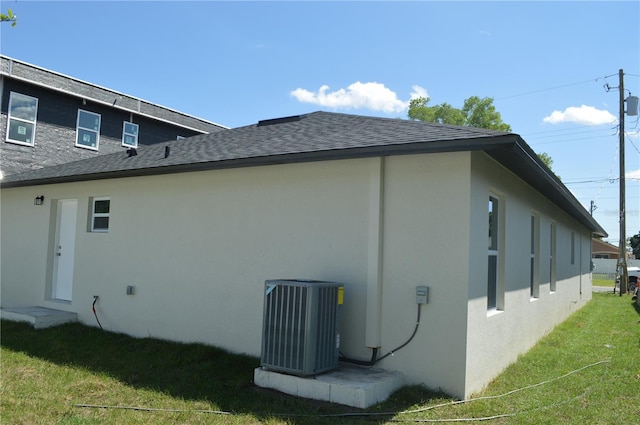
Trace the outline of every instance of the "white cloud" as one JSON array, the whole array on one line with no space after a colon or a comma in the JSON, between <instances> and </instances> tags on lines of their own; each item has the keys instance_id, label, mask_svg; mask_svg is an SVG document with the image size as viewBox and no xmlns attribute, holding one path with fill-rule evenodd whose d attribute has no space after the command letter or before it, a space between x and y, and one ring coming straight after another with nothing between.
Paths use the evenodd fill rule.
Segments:
<instances>
[{"instance_id":1,"label":"white cloud","mask_svg":"<svg viewBox=\"0 0 640 425\"><path fill-rule=\"evenodd\" d=\"M298 88L290 93L292 97L296 98L298 101L336 109L352 109L356 108L368 109L376 111L382 111L386 113L396 113L401 112L407 109L409 105L409 101L404 101L398 98L397 94L380 83L374 82L362 83L358 81L345 88L330 92L328 85L322 85L316 93L302 88ZM413 85L413 90L410 95L412 99L416 97L428 97L427 91L422 87Z\"/></svg>"},{"instance_id":2,"label":"white cloud","mask_svg":"<svg viewBox=\"0 0 640 425\"><path fill-rule=\"evenodd\" d=\"M427 92L426 89L422 88L421 86L413 85L412 87L413 91L411 92L410 99L413 99L421 97L429 99L429 96Z\"/></svg>"},{"instance_id":3,"label":"white cloud","mask_svg":"<svg viewBox=\"0 0 640 425\"><path fill-rule=\"evenodd\" d=\"M636 170L625 173L625 178L632 179L636 179L640 180L640 169Z\"/></svg>"},{"instance_id":4,"label":"white cloud","mask_svg":"<svg viewBox=\"0 0 640 425\"><path fill-rule=\"evenodd\" d=\"M576 123L586 125L592 125L611 124L616 122L616 117L606 110L600 110L594 107L585 105L581 105L580 107L569 107L562 111L557 110L552 112L549 116L543 118L543 122L554 124L566 122Z\"/></svg>"}]
</instances>

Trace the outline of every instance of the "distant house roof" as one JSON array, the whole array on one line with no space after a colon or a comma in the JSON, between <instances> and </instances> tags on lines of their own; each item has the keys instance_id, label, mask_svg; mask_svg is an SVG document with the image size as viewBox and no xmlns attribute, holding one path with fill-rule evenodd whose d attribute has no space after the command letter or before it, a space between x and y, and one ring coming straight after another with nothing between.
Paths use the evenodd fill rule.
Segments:
<instances>
[{"instance_id":1,"label":"distant house roof","mask_svg":"<svg viewBox=\"0 0 640 425\"><path fill-rule=\"evenodd\" d=\"M10 187L194 171L287 163L411 154L464 151L483 151L517 175L539 192L563 209L597 235L606 236L605 232L519 135L490 130L395 119L370 117L324 112L315 112L310 114L262 121L256 124L220 132L192 137L187 140L140 147L136 156L128 156L124 153L112 154L8 176L1 183L1 187Z\"/></svg>"},{"instance_id":2,"label":"distant house roof","mask_svg":"<svg viewBox=\"0 0 640 425\"><path fill-rule=\"evenodd\" d=\"M592 241L592 256L600 255L604 254L608 254L610 258L619 258L619 247L613 245L599 239L595 238Z\"/></svg>"},{"instance_id":3,"label":"distant house roof","mask_svg":"<svg viewBox=\"0 0 640 425\"><path fill-rule=\"evenodd\" d=\"M222 125L190 115L138 98L68 76L15 59L0 54L0 76L17 80L104 105L168 123L203 133L209 133L229 128Z\"/></svg>"}]
</instances>

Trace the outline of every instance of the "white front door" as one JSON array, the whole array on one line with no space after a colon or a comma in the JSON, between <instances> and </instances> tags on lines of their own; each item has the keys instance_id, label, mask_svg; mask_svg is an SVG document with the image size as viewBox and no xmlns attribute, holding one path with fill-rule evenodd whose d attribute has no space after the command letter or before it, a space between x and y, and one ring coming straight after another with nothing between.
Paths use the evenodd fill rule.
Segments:
<instances>
[{"instance_id":1,"label":"white front door","mask_svg":"<svg viewBox=\"0 0 640 425\"><path fill-rule=\"evenodd\" d=\"M58 201L57 209L56 232L54 252L52 298L58 300L71 301L72 297L73 276L74 268L75 246L77 211L77 201L76 199Z\"/></svg>"}]
</instances>

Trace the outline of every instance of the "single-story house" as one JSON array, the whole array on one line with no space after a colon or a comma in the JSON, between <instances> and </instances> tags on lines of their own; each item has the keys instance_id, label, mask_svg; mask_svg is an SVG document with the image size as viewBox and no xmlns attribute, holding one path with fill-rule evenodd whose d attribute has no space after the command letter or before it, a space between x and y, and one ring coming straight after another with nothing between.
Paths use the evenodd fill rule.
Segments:
<instances>
[{"instance_id":1,"label":"single-story house","mask_svg":"<svg viewBox=\"0 0 640 425\"><path fill-rule=\"evenodd\" d=\"M408 345L381 360L376 366L404 374L406 383L424 384L462 398L478 391L558 324L591 299L591 238L607 234L518 134L405 120L316 112L304 115L261 121L257 124L139 148L136 157L120 152L9 176L1 182L1 308L38 305L77 313L80 321L97 327L91 306L97 295L96 310L103 328L136 336L209 343L238 353L260 354L266 280L284 278L325 280L344 284L339 351L353 359L368 360L375 348L383 355L404 343L415 329L417 308L422 310L419 327ZM428 303L417 304L417 288L428 286Z\"/></svg>"}]
</instances>

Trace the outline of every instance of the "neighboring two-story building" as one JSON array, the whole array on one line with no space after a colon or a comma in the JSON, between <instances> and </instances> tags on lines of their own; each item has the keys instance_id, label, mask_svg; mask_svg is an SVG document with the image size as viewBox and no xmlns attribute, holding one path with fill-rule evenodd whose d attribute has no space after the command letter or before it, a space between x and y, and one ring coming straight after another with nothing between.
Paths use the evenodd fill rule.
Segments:
<instances>
[{"instance_id":1,"label":"neighboring two-story building","mask_svg":"<svg viewBox=\"0 0 640 425\"><path fill-rule=\"evenodd\" d=\"M0 145L0 170L4 176L51 165L55 165L138 147L223 130L227 127L106 88L4 56L0 56L0 97L1 101L0 130L3 139Z\"/></svg>"}]
</instances>

